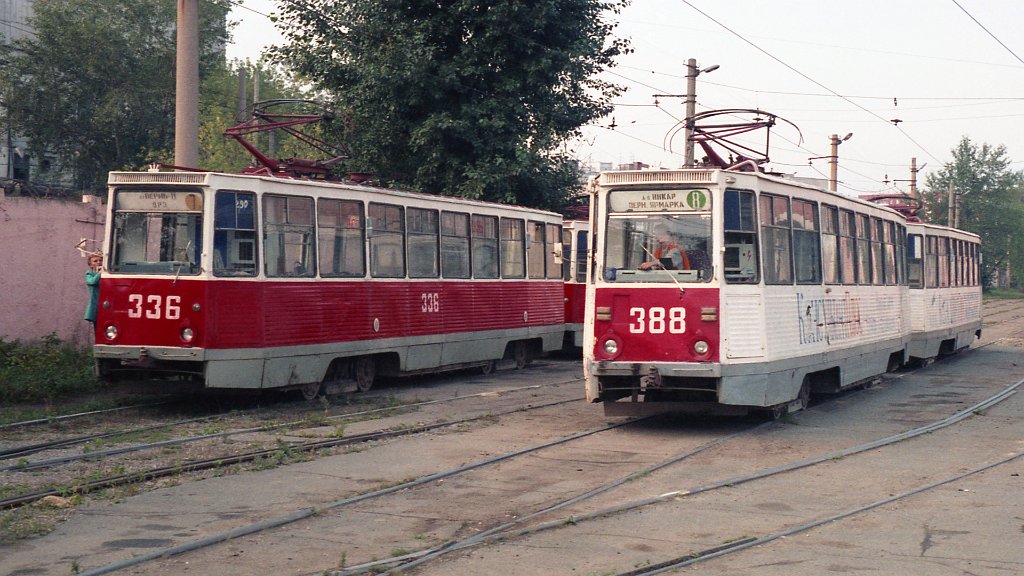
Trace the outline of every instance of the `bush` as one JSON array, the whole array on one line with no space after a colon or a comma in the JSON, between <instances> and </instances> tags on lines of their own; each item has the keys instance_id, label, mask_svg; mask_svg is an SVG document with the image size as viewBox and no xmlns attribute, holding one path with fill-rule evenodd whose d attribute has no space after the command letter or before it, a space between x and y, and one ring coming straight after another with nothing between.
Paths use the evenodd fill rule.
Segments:
<instances>
[{"instance_id":1,"label":"bush","mask_svg":"<svg viewBox=\"0 0 1024 576\"><path fill-rule=\"evenodd\" d=\"M22 344L18 341L8 342L0 337L0 402L26 402L49 401L71 394L94 390L99 387L92 368L93 362L91 350L78 348L61 340L53 333L34 344Z\"/></svg>"}]
</instances>

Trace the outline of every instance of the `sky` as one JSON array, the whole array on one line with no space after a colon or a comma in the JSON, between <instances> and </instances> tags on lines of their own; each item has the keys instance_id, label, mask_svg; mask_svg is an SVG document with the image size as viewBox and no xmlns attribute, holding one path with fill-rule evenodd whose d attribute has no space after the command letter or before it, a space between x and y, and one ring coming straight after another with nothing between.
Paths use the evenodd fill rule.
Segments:
<instances>
[{"instance_id":1,"label":"sky","mask_svg":"<svg viewBox=\"0 0 1024 576\"><path fill-rule=\"evenodd\" d=\"M797 125L797 129L781 121L771 130L769 170L811 178L828 178L830 156L830 135L853 135L837 147L839 190L850 195L908 190L911 158L917 159L919 189L924 187L926 176L952 160L951 152L966 135L976 144L1005 145L1013 170L1024 170L1024 39L1017 30L1024 19L1024 3L1017 0L780 0L636 0L615 18L617 35L631 40L633 52L618 59L616 67L601 76L627 89L617 98L614 114L583 129L583 138L570 144L569 151L585 164L642 162L654 167L677 168L683 162L683 135L676 128L685 115L684 98L654 97L686 93L686 59L695 58L700 70L716 64L718 68L697 77L697 112L728 108L758 108ZM274 12L274 0L237 0L230 17L239 22L227 56L257 58L262 47L281 40L266 15ZM745 145L762 149L765 135L762 130L738 140Z\"/></svg>"}]
</instances>

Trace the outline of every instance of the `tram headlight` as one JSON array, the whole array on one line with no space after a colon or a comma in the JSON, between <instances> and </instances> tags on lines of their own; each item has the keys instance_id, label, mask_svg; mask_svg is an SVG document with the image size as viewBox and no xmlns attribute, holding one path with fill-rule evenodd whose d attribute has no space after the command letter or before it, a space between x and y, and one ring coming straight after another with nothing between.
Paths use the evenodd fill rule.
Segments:
<instances>
[{"instance_id":1,"label":"tram headlight","mask_svg":"<svg viewBox=\"0 0 1024 576\"><path fill-rule=\"evenodd\" d=\"M695 343L693 347L695 353L700 356L704 355L709 351L709 346L706 341L700 340Z\"/></svg>"},{"instance_id":2,"label":"tram headlight","mask_svg":"<svg viewBox=\"0 0 1024 576\"><path fill-rule=\"evenodd\" d=\"M191 342L194 338L194 333L192 329L188 327L186 327L181 330L180 335L181 340L187 343Z\"/></svg>"},{"instance_id":3,"label":"tram headlight","mask_svg":"<svg viewBox=\"0 0 1024 576\"><path fill-rule=\"evenodd\" d=\"M113 325L107 325L104 330L104 335L107 340L111 341L115 340L118 336L118 329Z\"/></svg>"},{"instance_id":4,"label":"tram headlight","mask_svg":"<svg viewBox=\"0 0 1024 576\"><path fill-rule=\"evenodd\" d=\"M609 339L604 342L603 347L606 354L613 356L617 354L619 350L619 346L617 342L613 339Z\"/></svg>"}]
</instances>

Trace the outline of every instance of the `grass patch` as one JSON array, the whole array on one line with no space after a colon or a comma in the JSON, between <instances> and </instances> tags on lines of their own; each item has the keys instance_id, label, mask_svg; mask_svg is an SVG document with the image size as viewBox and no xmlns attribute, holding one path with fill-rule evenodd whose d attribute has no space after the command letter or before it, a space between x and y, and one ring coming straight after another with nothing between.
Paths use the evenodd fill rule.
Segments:
<instances>
[{"instance_id":1,"label":"grass patch","mask_svg":"<svg viewBox=\"0 0 1024 576\"><path fill-rule=\"evenodd\" d=\"M93 374L93 360L91 350L80 348L63 341L51 334L36 343L24 344L17 340L10 342L0 337L0 402L48 402L71 395L94 391L102 387Z\"/></svg>"},{"instance_id":2,"label":"grass patch","mask_svg":"<svg viewBox=\"0 0 1024 576\"><path fill-rule=\"evenodd\" d=\"M989 299L1024 299L1024 291L1018 289L1000 288L990 288L992 289L985 290L983 294L984 298Z\"/></svg>"}]
</instances>

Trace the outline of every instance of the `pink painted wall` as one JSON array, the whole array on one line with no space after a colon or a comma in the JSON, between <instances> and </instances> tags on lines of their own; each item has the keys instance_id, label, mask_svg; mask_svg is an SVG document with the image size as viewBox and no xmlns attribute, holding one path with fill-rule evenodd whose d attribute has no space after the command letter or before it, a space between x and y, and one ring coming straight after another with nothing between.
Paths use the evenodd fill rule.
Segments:
<instances>
[{"instance_id":1,"label":"pink painted wall","mask_svg":"<svg viewBox=\"0 0 1024 576\"><path fill-rule=\"evenodd\" d=\"M104 200L87 195L82 201L14 196L7 196L0 188L0 336L8 341L30 342L54 332L61 339L85 346L93 343L92 325L83 319L88 294L84 281L86 261L75 247L83 237L91 240L87 244L90 250L98 249L103 236Z\"/></svg>"}]
</instances>

